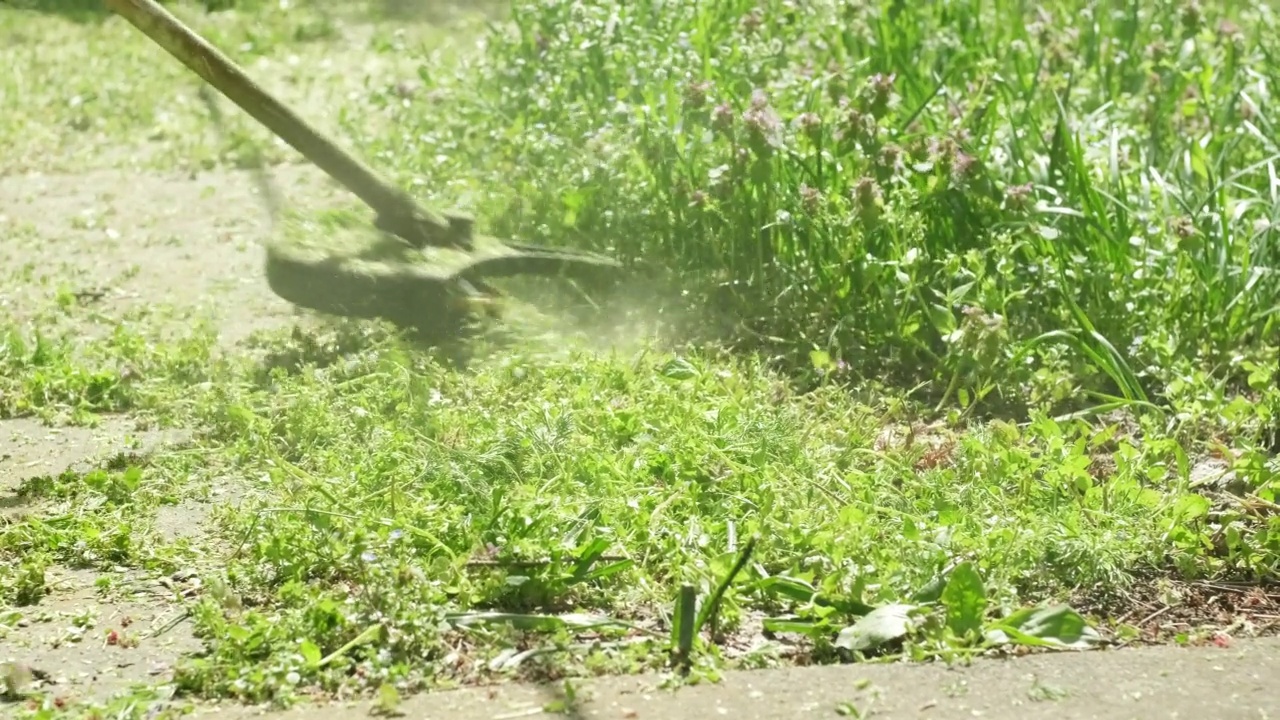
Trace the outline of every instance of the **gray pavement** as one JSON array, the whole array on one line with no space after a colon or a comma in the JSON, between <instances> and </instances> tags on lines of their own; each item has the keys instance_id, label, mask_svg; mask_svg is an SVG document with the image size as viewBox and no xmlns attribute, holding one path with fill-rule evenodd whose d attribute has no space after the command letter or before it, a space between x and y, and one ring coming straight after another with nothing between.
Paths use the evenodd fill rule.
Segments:
<instances>
[{"instance_id":1,"label":"gray pavement","mask_svg":"<svg viewBox=\"0 0 1280 720\"><path fill-rule=\"evenodd\" d=\"M1237 640L1229 647L1149 647L1032 656L1000 660L976 660L966 667L941 665L845 665L726 673L720 683L687 686L675 691L660 689L656 676L599 678L577 684L577 704L566 713L544 712L543 707L559 697L555 689L515 684L425 694L406 699L399 708L409 720L516 720L520 718L603 718L611 720L688 720L723 717L738 720L771 720L785 718L899 718L1016 720L1021 718L1136 720L1203 718L1207 720L1280 719L1280 638ZM297 708L281 714L242 708L206 708L197 716L217 720L238 720L265 715L280 720L369 717L368 702L347 705Z\"/></svg>"}]
</instances>

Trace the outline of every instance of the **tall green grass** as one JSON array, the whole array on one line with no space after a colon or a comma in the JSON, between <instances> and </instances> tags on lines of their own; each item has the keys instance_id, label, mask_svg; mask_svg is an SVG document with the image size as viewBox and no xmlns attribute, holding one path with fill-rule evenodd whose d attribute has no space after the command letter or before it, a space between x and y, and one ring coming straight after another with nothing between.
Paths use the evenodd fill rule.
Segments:
<instances>
[{"instance_id":1,"label":"tall green grass","mask_svg":"<svg viewBox=\"0 0 1280 720\"><path fill-rule=\"evenodd\" d=\"M472 177L483 215L499 233L592 247L661 263L676 273L709 318L735 317L732 339L799 358L828 357L865 376L925 386L941 401L997 400L1064 407L1092 392L1118 402L1160 401L1174 378L1204 369L1232 382L1244 376L1241 363L1274 340L1280 293L1274 223L1278 216L1274 106L1276 27L1274 12L1263 2L1199 6L1193 3L1009 2L881 3L690 0L639 2L517 2L507 23L492 26L482 55L463 69L443 111L421 102L396 110L404 136L383 146L385 155L438 189L452 176ZM427 64L422 77L441 83L437 67Z\"/></svg>"}]
</instances>

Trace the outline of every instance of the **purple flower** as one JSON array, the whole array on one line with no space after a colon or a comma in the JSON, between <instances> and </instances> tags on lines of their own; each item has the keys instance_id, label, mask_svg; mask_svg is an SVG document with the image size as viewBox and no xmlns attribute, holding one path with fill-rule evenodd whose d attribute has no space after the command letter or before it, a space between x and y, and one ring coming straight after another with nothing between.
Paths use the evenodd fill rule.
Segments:
<instances>
[{"instance_id":1,"label":"purple flower","mask_svg":"<svg viewBox=\"0 0 1280 720\"><path fill-rule=\"evenodd\" d=\"M727 103L721 103L712 110L711 117L713 128L719 131L726 132L732 128L735 116L733 107Z\"/></svg>"},{"instance_id":2,"label":"purple flower","mask_svg":"<svg viewBox=\"0 0 1280 720\"><path fill-rule=\"evenodd\" d=\"M802 205L807 213L816 213L821 207L823 197L821 191L802 183L800 187L800 193Z\"/></svg>"},{"instance_id":3,"label":"purple flower","mask_svg":"<svg viewBox=\"0 0 1280 720\"><path fill-rule=\"evenodd\" d=\"M973 156L957 148L954 155L952 169L954 177L961 179L969 175L971 171L977 163L977 159Z\"/></svg>"},{"instance_id":4,"label":"purple flower","mask_svg":"<svg viewBox=\"0 0 1280 720\"><path fill-rule=\"evenodd\" d=\"M812 141L816 143L821 140L822 126L821 118L815 113L811 112L805 112L795 118L795 124L800 133L806 136Z\"/></svg>"},{"instance_id":5,"label":"purple flower","mask_svg":"<svg viewBox=\"0 0 1280 720\"><path fill-rule=\"evenodd\" d=\"M848 107L847 103L843 103L847 109L843 123L837 132L839 138L847 137L859 142L866 142L875 138L877 131L877 124L874 116L860 111L852 107Z\"/></svg>"},{"instance_id":6,"label":"purple flower","mask_svg":"<svg viewBox=\"0 0 1280 720\"><path fill-rule=\"evenodd\" d=\"M1005 201L1008 208L1019 211L1027 208L1030 202L1031 195L1033 191L1033 184L1029 182L1025 184L1010 186L1005 189Z\"/></svg>"},{"instance_id":7,"label":"purple flower","mask_svg":"<svg viewBox=\"0 0 1280 720\"><path fill-rule=\"evenodd\" d=\"M762 89L753 90L750 108L743 113L743 121L748 131L753 148L758 152L762 152L781 146L782 120L769 104L767 96Z\"/></svg>"},{"instance_id":8,"label":"purple flower","mask_svg":"<svg viewBox=\"0 0 1280 720\"><path fill-rule=\"evenodd\" d=\"M870 113L877 118L883 117L888 107L896 78L895 73L886 75L878 73L868 79L868 86L870 90Z\"/></svg>"},{"instance_id":9,"label":"purple flower","mask_svg":"<svg viewBox=\"0 0 1280 720\"><path fill-rule=\"evenodd\" d=\"M685 87L684 94L684 98L685 106L690 109L700 109L705 105L709 93L712 87L711 83L707 81L692 81Z\"/></svg>"},{"instance_id":10,"label":"purple flower","mask_svg":"<svg viewBox=\"0 0 1280 720\"><path fill-rule=\"evenodd\" d=\"M900 169L902 165L904 152L901 147L893 143L888 143L881 148L879 156L879 163L883 168L895 173Z\"/></svg>"},{"instance_id":11,"label":"purple flower","mask_svg":"<svg viewBox=\"0 0 1280 720\"><path fill-rule=\"evenodd\" d=\"M855 205L858 216L865 221L869 222L873 221L879 217L882 204L882 191L876 180L870 177L862 177L855 185L851 193L851 198Z\"/></svg>"}]
</instances>

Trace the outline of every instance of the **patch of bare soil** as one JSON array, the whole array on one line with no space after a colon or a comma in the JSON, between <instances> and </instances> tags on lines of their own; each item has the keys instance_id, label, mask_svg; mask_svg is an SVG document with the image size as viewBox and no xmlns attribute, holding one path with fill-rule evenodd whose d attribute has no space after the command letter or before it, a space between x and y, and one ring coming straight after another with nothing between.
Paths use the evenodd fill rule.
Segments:
<instances>
[{"instance_id":1,"label":"patch of bare soil","mask_svg":"<svg viewBox=\"0 0 1280 720\"><path fill-rule=\"evenodd\" d=\"M83 335L103 334L159 304L178 309L176 316L150 316L143 321L176 330L185 312L213 319L224 347L236 345L255 331L290 322L294 309L271 293L262 272L263 244L273 228L249 173L219 170L196 175L137 174L116 170L101 170L73 176L38 174L0 179L0 291L0 311L23 323L48 312L55 294L73 294L84 312L71 309L68 319ZM179 656L202 648L182 618L176 595L197 590L189 577L154 579L122 569L109 575L111 591L100 592L96 573L51 566L46 579L51 590L36 606L19 608L0 624L0 667L17 667L39 688L64 701L103 700L133 684L166 683ZM96 427L50 426L29 417L0 421L0 524L41 513L38 501L17 493L26 479L98 468L122 456L132 461L187 440L186 432L141 427L128 415L103 418ZM334 205L344 192L309 165L291 165L273 169L290 203ZM154 527L164 541L198 541L205 532L211 505L191 499L158 508Z\"/></svg>"},{"instance_id":2,"label":"patch of bare soil","mask_svg":"<svg viewBox=\"0 0 1280 720\"><path fill-rule=\"evenodd\" d=\"M151 684L167 681L178 658L203 647L183 618L181 607L169 600L174 592L183 592L179 582L168 583L170 587L125 576L119 589L104 597L95 586L95 577L92 572L51 569L47 579L51 592L35 607L26 609L13 627L0 625L0 663L13 663L37 686L63 701L103 700L135 684Z\"/></svg>"},{"instance_id":3,"label":"patch of bare soil","mask_svg":"<svg viewBox=\"0 0 1280 720\"><path fill-rule=\"evenodd\" d=\"M95 170L50 174L50 160L38 163L45 171L0 177L0 314L17 322L49 322L51 309L65 314L54 319L89 337L105 335L122 323L144 322L160 330L179 330L194 317L212 319L224 350L237 346L256 331L291 324L298 312L270 291L263 272L263 246L272 231L270 218L250 172L222 169L199 172L138 171L95 163ZM182 619L180 598L198 593L198 581L191 573L157 579L121 567L105 575L52 566L45 575L50 591L37 605L0 612L0 673L7 667L22 667L36 686L65 701L103 699L135 683L164 683L179 656L202 648ZM184 440L184 433L143 429L124 416L104 419L98 427L50 427L34 419L0 420L0 526L43 510L16 492L27 479L95 468L120 455L139 457ZM361 85L372 77L397 77L416 68L416 60L366 53L371 33L357 26L345 28L348 48L324 48L323 66L334 79ZM344 205L352 197L309 163L276 166L269 170L289 207L311 208ZM204 534L212 505L190 499L158 508L154 527L165 541L193 540ZM332 112L333 82L295 81L283 59L273 68L255 67L251 74L292 86L310 120L322 122ZM356 57L339 57L336 52L354 48ZM146 156L146 146L128 151Z\"/></svg>"},{"instance_id":4,"label":"patch of bare soil","mask_svg":"<svg viewBox=\"0 0 1280 720\"><path fill-rule=\"evenodd\" d=\"M33 318L58 292L69 293L94 312L86 319L85 333L104 332L137 311L165 305L213 317L224 345L236 344L256 330L280 325L293 315L292 307L272 294L263 275L263 243L271 231L270 220L248 172L218 170L197 174L140 174L110 168L73 176L33 174L0 178L0 264L0 276L7 277L0 291L0 310L21 322ZM280 165L272 171L287 192L287 201L298 206L331 205L344 199L344 192L311 165Z\"/></svg>"},{"instance_id":5,"label":"patch of bare soil","mask_svg":"<svg viewBox=\"0 0 1280 720\"><path fill-rule=\"evenodd\" d=\"M0 178L0 310L21 323L48 312L57 293L74 296L84 312L72 310L69 319L83 335L103 334L160 304L178 309L176 317L148 317L147 322L183 323L183 311L213 318L224 346L234 345L258 329L289 322L294 310L271 293L262 274L262 246L272 228L249 173L219 170L200 174L141 174L118 170L100 170L72 176L36 174ZM184 623L171 626L181 606L172 600L187 578L167 579L166 586L127 572L111 573L111 594L99 594L95 573L52 567L47 578L52 591L37 606L19 609L17 625L0 624L0 662L27 668L37 685L66 700L103 699L135 682L162 683L180 654L201 648ZM42 512L34 500L17 492L31 478L92 470L122 456L133 460L186 441L186 432L139 427L130 416L105 417L96 427L52 426L27 418L0 421L0 524ZM273 169L292 204L333 204L342 192L309 165L292 165ZM158 508L154 527L165 541L195 540L204 533L210 505L191 499Z\"/></svg>"},{"instance_id":6,"label":"patch of bare soil","mask_svg":"<svg viewBox=\"0 0 1280 720\"><path fill-rule=\"evenodd\" d=\"M33 477L60 475L69 470L83 472L118 456L139 457L148 455L163 447L177 445L186 441L188 434L174 430L139 429L133 420L123 415L105 418L97 427L68 426L53 427L31 418L19 418L0 421L0 511L16 509L23 501L14 494L24 481Z\"/></svg>"},{"instance_id":7,"label":"patch of bare soil","mask_svg":"<svg viewBox=\"0 0 1280 720\"><path fill-rule=\"evenodd\" d=\"M154 682L168 673L181 653L198 650L201 645L178 619L179 607L168 600L181 589L180 582L167 579L168 587L125 572L112 575L110 595L100 594L95 572L54 567L46 575L47 594L37 606L18 608L0 623L0 664L8 664L61 699L103 699L135 682ZM84 472L121 457L137 459L187 441L186 432L137 428L130 418L118 416L107 418L96 427L50 427L37 420L23 418L0 421L0 525L39 510L16 492L23 482L34 477L59 475L68 471ZM161 533L174 537L198 531L202 508L184 505L163 508L156 522Z\"/></svg>"}]
</instances>

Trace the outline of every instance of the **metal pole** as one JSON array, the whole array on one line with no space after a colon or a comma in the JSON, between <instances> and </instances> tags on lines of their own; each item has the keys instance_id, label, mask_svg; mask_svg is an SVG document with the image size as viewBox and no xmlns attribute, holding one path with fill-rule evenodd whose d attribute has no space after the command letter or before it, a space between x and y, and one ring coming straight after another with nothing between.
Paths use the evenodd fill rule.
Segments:
<instances>
[{"instance_id":1,"label":"metal pole","mask_svg":"<svg viewBox=\"0 0 1280 720\"><path fill-rule=\"evenodd\" d=\"M359 197L378 214L378 226L401 237L415 247L454 244L460 240L445 219L423 208L407 193L384 180L365 164L344 150L255 83L228 57L186 26L177 18L153 0L104 0L107 6L125 19L245 111Z\"/></svg>"}]
</instances>

